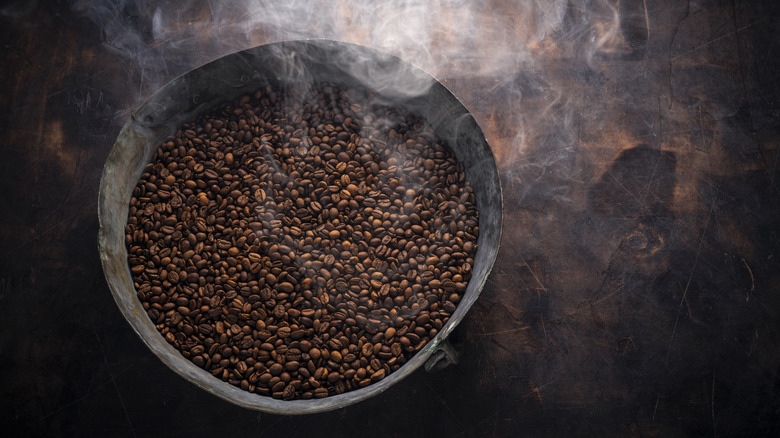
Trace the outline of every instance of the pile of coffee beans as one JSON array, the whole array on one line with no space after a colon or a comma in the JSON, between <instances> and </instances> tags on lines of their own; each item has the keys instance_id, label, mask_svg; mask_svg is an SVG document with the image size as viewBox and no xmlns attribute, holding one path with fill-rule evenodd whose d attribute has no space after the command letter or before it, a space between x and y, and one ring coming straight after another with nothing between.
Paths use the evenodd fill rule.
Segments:
<instances>
[{"instance_id":1,"label":"pile of coffee beans","mask_svg":"<svg viewBox=\"0 0 780 438\"><path fill-rule=\"evenodd\" d=\"M164 141L133 191L126 230L129 264L139 300L159 332L189 360L218 378L249 391L285 400L320 398L371 385L394 372L435 336L456 309L471 275L478 233L478 215L473 190L448 145L436 137L424 119L386 101L369 90L326 83L293 86L268 86L211 110Z\"/></svg>"}]
</instances>

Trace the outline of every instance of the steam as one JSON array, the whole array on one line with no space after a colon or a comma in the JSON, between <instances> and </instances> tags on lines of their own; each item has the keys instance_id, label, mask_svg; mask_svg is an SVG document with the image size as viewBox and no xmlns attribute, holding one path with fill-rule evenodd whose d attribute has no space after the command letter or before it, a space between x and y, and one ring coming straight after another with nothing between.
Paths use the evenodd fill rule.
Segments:
<instances>
[{"instance_id":1,"label":"steam","mask_svg":"<svg viewBox=\"0 0 780 438\"><path fill-rule=\"evenodd\" d=\"M561 26L567 3L562 0L542 1L524 0L508 5L458 0L437 0L426 2L405 0L357 2L306 1L300 0L281 2L265 0L163 2L144 0L95 1L77 0L73 6L74 11L93 20L101 29L105 47L116 54L135 61L146 74L143 79L151 84L163 81L180 72L167 70L163 67L178 60L182 69L196 67L199 63L260 44L285 40L323 38L364 45L385 51L419 67L436 77L446 72L462 75L483 75L533 62L533 58L545 50L545 38Z\"/></svg>"},{"instance_id":2,"label":"steam","mask_svg":"<svg viewBox=\"0 0 780 438\"><path fill-rule=\"evenodd\" d=\"M556 72L563 65L585 65L596 70L602 57L626 55L632 49L622 36L619 17L626 14L617 0L534 0L500 1L434 0L423 2L408 0L336 2L323 0L241 0L235 1L75 0L73 11L92 20L100 29L103 46L135 68L138 91L116 117L120 123L151 94L178 75L230 53L271 42L302 39L330 39L371 47L398 57L445 83L471 109L496 151L502 167L532 171L557 165L571 150L577 138L577 118L586 99ZM416 82L393 83L394 76L378 77L370 71L356 69L350 72L374 88L412 95L424 93L430 84L423 78ZM489 106L475 112L486 92L507 100L503 114L497 116ZM537 126L556 126L562 135L539 132ZM555 152L551 154L532 154L542 146ZM476 81L481 90L474 90L469 81ZM643 23L647 14L635 13Z\"/></svg>"}]
</instances>

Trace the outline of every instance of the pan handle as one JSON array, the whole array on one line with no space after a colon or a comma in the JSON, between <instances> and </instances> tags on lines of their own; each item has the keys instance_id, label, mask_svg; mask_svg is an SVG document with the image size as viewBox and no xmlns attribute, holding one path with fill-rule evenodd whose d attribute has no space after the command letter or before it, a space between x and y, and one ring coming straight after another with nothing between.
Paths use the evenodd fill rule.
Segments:
<instances>
[{"instance_id":1,"label":"pan handle","mask_svg":"<svg viewBox=\"0 0 780 438\"><path fill-rule=\"evenodd\" d=\"M424 367L427 372L434 372L439 371L451 365L459 363L459 354L452 345L449 339L445 338L442 342L439 343L434 351L425 363Z\"/></svg>"}]
</instances>

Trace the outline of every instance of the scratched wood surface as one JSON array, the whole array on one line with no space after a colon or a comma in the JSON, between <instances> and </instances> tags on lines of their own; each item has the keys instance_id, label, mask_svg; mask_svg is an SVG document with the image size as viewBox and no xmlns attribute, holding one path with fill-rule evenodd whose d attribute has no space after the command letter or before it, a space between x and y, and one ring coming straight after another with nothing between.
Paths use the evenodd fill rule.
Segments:
<instances>
[{"instance_id":1,"label":"scratched wood surface","mask_svg":"<svg viewBox=\"0 0 780 438\"><path fill-rule=\"evenodd\" d=\"M0 109L0 424L16 436L206 436L212 434L281 437L299 436L480 437L537 436L778 436L780 430L780 200L778 193L780 131L780 30L775 2L666 2L606 1L550 1L548 14L532 2L441 2L441 10L419 10L373 25L378 11L339 6L324 16L341 25L323 25L314 15L287 8L276 18L308 20L310 26L284 34L250 4L120 2L121 7L69 2L13 2L0 8ZM469 108L483 128L500 164L506 217L499 257L482 296L452 336L462 362L435 374L419 371L376 398L335 412L298 418L262 414L238 408L199 390L167 369L141 342L120 314L105 283L97 251L97 192L103 164L120 129L140 102L181 73L232 51L288 37L326 37L379 47L409 59L436 76ZM436 28L422 39L408 32L414 26Z\"/></svg>"}]
</instances>

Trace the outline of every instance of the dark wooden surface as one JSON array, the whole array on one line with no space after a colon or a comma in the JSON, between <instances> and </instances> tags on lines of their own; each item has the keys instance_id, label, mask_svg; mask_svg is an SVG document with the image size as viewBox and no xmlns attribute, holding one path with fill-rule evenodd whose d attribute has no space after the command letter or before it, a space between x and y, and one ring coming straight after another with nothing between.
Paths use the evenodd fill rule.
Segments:
<instances>
[{"instance_id":1,"label":"dark wooden surface","mask_svg":"<svg viewBox=\"0 0 780 438\"><path fill-rule=\"evenodd\" d=\"M690 436L780 436L780 200L778 196L780 149L780 23L774 1L548 1L543 12L534 2L442 2L443 9L410 8L393 14L391 6L350 8L323 2L315 13L300 6L260 9L247 2L104 2L11 2L0 8L0 354L0 426L12 436L110 436L133 437L223 436L538 437L573 436L677 437ZM432 375L420 370L378 397L335 412L299 417L275 416L244 410L205 393L171 372L144 346L120 314L105 283L97 250L97 195L102 166L122 125L137 105L173 77L227 53L273 40L322 36L386 49L433 73L459 97L480 122L498 159L504 188L505 221L500 255L483 294L452 337L462 354L462 363Z\"/></svg>"}]
</instances>

